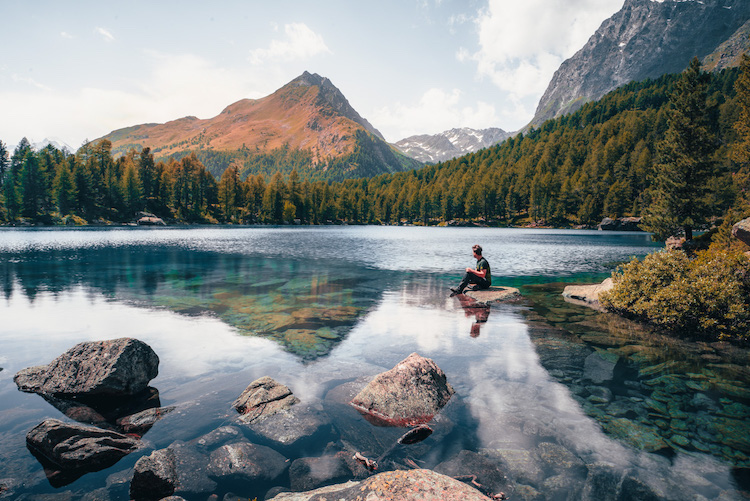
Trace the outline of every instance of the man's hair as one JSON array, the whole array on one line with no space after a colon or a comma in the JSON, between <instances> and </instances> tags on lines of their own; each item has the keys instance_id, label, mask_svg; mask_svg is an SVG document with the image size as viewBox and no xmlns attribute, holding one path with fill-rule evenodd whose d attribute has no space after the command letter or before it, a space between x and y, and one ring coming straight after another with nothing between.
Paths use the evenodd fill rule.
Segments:
<instances>
[{"instance_id":1,"label":"man's hair","mask_svg":"<svg viewBox=\"0 0 750 501\"><path fill-rule=\"evenodd\" d=\"M472 249L476 254L481 256L482 254L482 247L479 245L474 245L472 248Z\"/></svg>"}]
</instances>

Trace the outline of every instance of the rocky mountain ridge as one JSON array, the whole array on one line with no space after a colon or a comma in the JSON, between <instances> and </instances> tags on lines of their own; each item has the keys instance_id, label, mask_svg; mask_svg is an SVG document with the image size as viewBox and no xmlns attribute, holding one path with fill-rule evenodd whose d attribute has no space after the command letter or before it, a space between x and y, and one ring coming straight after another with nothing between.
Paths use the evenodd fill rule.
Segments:
<instances>
[{"instance_id":1,"label":"rocky mountain ridge","mask_svg":"<svg viewBox=\"0 0 750 501\"><path fill-rule=\"evenodd\" d=\"M468 128L454 128L447 131L431 135L427 134L410 136L395 143L398 148L407 155L421 162L428 163L436 163L474 152L498 143L512 135L499 128L476 129Z\"/></svg>"},{"instance_id":2,"label":"rocky mountain ridge","mask_svg":"<svg viewBox=\"0 0 750 501\"><path fill-rule=\"evenodd\" d=\"M750 18L750 3L746 0L626 0L621 10L602 23L583 48L563 63L554 75L538 106L530 125L539 126L546 120L574 112L586 102L596 100L623 84L683 71L693 57L704 58L714 52L740 30Z\"/></svg>"}]
</instances>

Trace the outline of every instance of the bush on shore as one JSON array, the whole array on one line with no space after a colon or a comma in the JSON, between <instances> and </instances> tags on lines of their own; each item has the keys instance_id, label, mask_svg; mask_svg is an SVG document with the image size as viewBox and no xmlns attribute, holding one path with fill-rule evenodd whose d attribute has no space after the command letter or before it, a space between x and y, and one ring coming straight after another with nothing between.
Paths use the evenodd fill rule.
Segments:
<instances>
[{"instance_id":1,"label":"bush on shore","mask_svg":"<svg viewBox=\"0 0 750 501\"><path fill-rule=\"evenodd\" d=\"M611 311L652 324L675 335L686 337L698 337L709 340L726 340L747 341L750 337L750 259L743 253L723 250L715 251L701 251L691 258L679 250L654 252L642 261L634 259L621 267L612 274L614 285L610 291L603 293L600 299L603 306Z\"/></svg>"}]
</instances>

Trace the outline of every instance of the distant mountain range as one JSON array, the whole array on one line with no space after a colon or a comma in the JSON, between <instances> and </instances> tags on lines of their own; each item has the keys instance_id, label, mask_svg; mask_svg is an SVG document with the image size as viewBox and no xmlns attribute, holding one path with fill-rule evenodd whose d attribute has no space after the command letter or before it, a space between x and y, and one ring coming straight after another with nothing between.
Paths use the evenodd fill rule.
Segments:
<instances>
[{"instance_id":1,"label":"distant mountain range","mask_svg":"<svg viewBox=\"0 0 750 501\"><path fill-rule=\"evenodd\" d=\"M272 94L260 99L244 99L228 106L217 116L209 119L201 119L191 116L161 124L143 124L116 130L101 138L111 141L113 154L123 154L129 150L149 147L156 158L182 157L192 152L203 153L204 164L218 157L208 153L233 152L243 159L284 150L303 151L309 156L312 170L306 173L312 177L342 178L368 176L411 169L421 165L385 142L381 134L351 106L345 97L328 79L315 74L305 72ZM222 169L207 165L215 175L220 175ZM339 170L334 176L330 170Z\"/></svg>"},{"instance_id":2,"label":"distant mountain range","mask_svg":"<svg viewBox=\"0 0 750 501\"><path fill-rule=\"evenodd\" d=\"M659 77L664 74L682 72L694 56L702 59L711 56L726 63L739 58L738 53L728 57L728 52L746 49L747 36L742 44L742 32L747 33L746 23L750 18L750 0L625 0L623 8L604 22L579 51L560 66L539 103L530 125L539 126L546 120L574 112L586 102L598 100L607 93L626 83ZM719 69L726 66L717 64L713 66ZM734 37L735 43L728 42Z\"/></svg>"},{"instance_id":3,"label":"distant mountain range","mask_svg":"<svg viewBox=\"0 0 750 501\"><path fill-rule=\"evenodd\" d=\"M455 128L448 131L432 135L414 135L396 142L396 146L407 155L421 162L430 163L435 163L452 159L498 143L509 137L510 134L499 128L491 128L478 130L469 128Z\"/></svg>"}]
</instances>

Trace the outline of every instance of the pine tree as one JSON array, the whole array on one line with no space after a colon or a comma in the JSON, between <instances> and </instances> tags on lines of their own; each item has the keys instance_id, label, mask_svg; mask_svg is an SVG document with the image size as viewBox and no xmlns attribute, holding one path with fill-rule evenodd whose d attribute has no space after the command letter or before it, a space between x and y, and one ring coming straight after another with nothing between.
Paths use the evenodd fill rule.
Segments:
<instances>
[{"instance_id":1,"label":"pine tree","mask_svg":"<svg viewBox=\"0 0 750 501\"><path fill-rule=\"evenodd\" d=\"M735 173L735 179L739 192L739 201L741 206L750 206L750 56L743 54L740 67L740 74L735 83L736 97L739 110L739 116L733 127L738 136L737 142L732 146L731 159L736 166Z\"/></svg>"},{"instance_id":2,"label":"pine tree","mask_svg":"<svg viewBox=\"0 0 750 501\"><path fill-rule=\"evenodd\" d=\"M701 70L699 59L694 58L677 82L670 98L668 125L664 138L658 145L658 156L655 168L657 173L652 194L653 202L644 221L646 229L653 232L655 240L663 240L681 230L687 240L692 240L693 229L705 223L713 210L707 199L708 181L714 176L716 166L711 157L716 148L716 141L709 122L710 112L707 102L707 94L710 75Z\"/></svg>"},{"instance_id":3,"label":"pine tree","mask_svg":"<svg viewBox=\"0 0 750 501\"><path fill-rule=\"evenodd\" d=\"M76 198L76 191L73 176L68 162L64 161L57 164L55 178L53 184L53 189L55 201L60 215L63 216L72 213Z\"/></svg>"}]
</instances>

